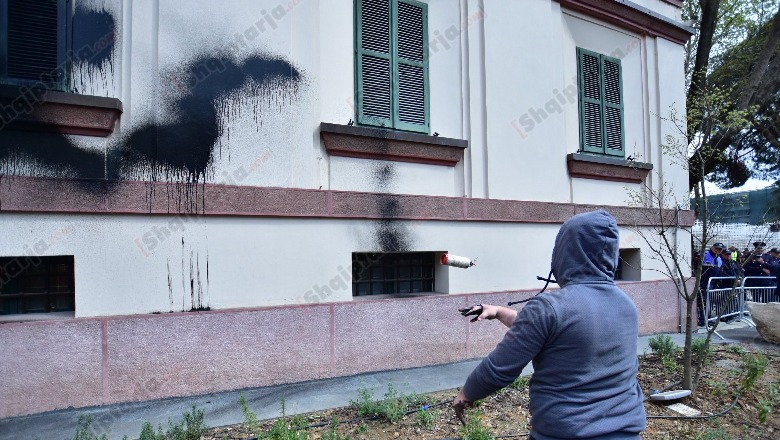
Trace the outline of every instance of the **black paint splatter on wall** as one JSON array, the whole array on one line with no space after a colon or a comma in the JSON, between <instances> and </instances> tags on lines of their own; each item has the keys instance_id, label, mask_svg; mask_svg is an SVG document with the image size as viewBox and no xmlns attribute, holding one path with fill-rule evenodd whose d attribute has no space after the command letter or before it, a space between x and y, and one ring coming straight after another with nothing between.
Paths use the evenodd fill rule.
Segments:
<instances>
[{"instance_id":1,"label":"black paint splatter on wall","mask_svg":"<svg viewBox=\"0 0 780 440\"><path fill-rule=\"evenodd\" d=\"M204 56L192 61L169 77L171 86L176 88L176 98L167 106L175 115L171 122L149 122L135 129L119 147L110 151L108 161L109 179L118 179L123 174L150 176L152 181L164 181L184 184L187 191L179 195L178 205L184 204L185 211L196 212L203 207L203 191L196 186L205 183L211 171L219 138L222 134L220 119L216 104L220 97L240 90L250 82L259 90L274 88L281 94L294 96L302 79L302 74L287 61L277 58L250 57L240 64L225 56L214 57Z\"/></svg>"},{"instance_id":2,"label":"black paint splatter on wall","mask_svg":"<svg viewBox=\"0 0 780 440\"><path fill-rule=\"evenodd\" d=\"M409 251L411 247L408 229L405 224L396 220L401 213L400 205L397 197L388 193L395 178L395 167L390 163L376 165L372 171L372 180L379 193L376 198L378 213L383 218L376 223L373 234L376 246L384 252L402 252Z\"/></svg>"},{"instance_id":3,"label":"black paint splatter on wall","mask_svg":"<svg viewBox=\"0 0 780 440\"><path fill-rule=\"evenodd\" d=\"M106 10L96 11L88 9L83 5L79 3L76 7L72 20L72 45L73 51L72 62L87 63L98 68L106 61L113 62L112 55L115 44L116 28L115 18Z\"/></svg>"},{"instance_id":4,"label":"black paint splatter on wall","mask_svg":"<svg viewBox=\"0 0 780 440\"><path fill-rule=\"evenodd\" d=\"M279 94L294 97L303 78L299 70L283 59L252 56L238 64L227 56L201 56L173 72L170 86L177 88L174 99L168 106L176 116L169 121L143 123L126 135L118 145L108 150L107 157L101 152L82 149L61 135L18 131L8 129L0 131L0 175L16 175L65 176L86 179L106 179L114 181L126 178L168 182L177 185L166 195L179 205L179 211L196 212L204 208L203 188L212 166L221 133L220 118L216 105L219 98L251 83L256 90L275 89ZM107 188L93 185L88 188ZM150 208L154 194L150 194Z\"/></svg>"}]
</instances>

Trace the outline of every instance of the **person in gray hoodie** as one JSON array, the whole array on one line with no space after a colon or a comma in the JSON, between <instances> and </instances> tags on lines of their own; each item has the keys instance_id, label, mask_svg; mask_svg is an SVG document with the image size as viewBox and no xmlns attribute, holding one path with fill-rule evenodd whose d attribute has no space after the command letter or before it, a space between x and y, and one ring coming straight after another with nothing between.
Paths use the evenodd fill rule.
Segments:
<instances>
[{"instance_id":1,"label":"person in gray hoodie","mask_svg":"<svg viewBox=\"0 0 780 440\"><path fill-rule=\"evenodd\" d=\"M497 319L509 328L501 342L474 370L453 402L456 412L512 383L531 360L535 369L530 382L531 440L587 439L635 440L646 427L643 394L637 381L638 361L637 355L638 315L635 304L613 281L618 262L619 236L616 220L604 210L576 215L566 221L557 234L552 256L552 272L561 289L533 297L520 311L505 307L489 305L474 306L469 314L477 315L476 320Z\"/></svg>"}]
</instances>

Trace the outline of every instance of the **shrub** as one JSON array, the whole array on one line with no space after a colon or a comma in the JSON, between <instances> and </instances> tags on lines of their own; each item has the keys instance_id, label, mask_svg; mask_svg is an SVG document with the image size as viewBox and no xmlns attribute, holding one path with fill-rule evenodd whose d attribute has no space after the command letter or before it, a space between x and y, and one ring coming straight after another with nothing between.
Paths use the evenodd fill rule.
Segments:
<instances>
[{"instance_id":1,"label":"shrub","mask_svg":"<svg viewBox=\"0 0 780 440\"><path fill-rule=\"evenodd\" d=\"M760 353L754 354L748 353L742 356L743 364L743 376L741 380L740 387L741 391L750 391L755 389L756 384L765 372L768 365L768 360L766 356Z\"/></svg>"}]
</instances>

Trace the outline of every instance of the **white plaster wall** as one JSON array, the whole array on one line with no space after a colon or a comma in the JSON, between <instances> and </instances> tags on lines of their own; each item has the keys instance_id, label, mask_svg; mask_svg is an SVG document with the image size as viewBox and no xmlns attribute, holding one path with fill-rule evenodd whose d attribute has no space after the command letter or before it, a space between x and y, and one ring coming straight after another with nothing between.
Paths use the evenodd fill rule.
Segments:
<instances>
[{"instance_id":1,"label":"white plaster wall","mask_svg":"<svg viewBox=\"0 0 780 440\"><path fill-rule=\"evenodd\" d=\"M569 201L568 182L565 157L567 147L566 140L562 135L563 115L555 110L545 118L540 117L531 130L518 131L518 120L531 111L545 106L551 100L555 101L554 89L562 90L566 81L561 62L561 26L557 22L559 3L540 0L519 2L485 1L485 82L487 114L487 133L489 197L501 199L542 200L558 202Z\"/></svg>"},{"instance_id":2,"label":"white plaster wall","mask_svg":"<svg viewBox=\"0 0 780 440\"><path fill-rule=\"evenodd\" d=\"M15 225L17 233L0 235L1 255L74 255L75 262L76 316L81 317L189 310L195 306L219 309L301 303L351 300L351 253L377 251L375 240L377 222L360 220L246 218L211 217L46 215L4 214L0 218L3 229ZM445 251L477 259L478 265L467 270L439 267L447 282L436 289L442 293L490 292L542 287L535 277L549 272L552 247L559 225L527 225L503 223L398 221L394 226L403 233L412 251ZM643 280L664 278L652 270L655 263L646 257L646 245L629 230L621 227L621 246L643 249Z\"/></svg>"}]
</instances>

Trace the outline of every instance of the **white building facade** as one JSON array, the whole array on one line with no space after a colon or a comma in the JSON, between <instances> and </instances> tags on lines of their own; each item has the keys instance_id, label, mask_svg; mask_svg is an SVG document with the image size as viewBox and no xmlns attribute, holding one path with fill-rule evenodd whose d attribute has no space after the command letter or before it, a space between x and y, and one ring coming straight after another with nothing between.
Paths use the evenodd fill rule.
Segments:
<instances>
[{"instance_id":1,"label":"white building facade","mask_svg":"<svg viewBox=\"0 0 780 440\"><path fill-rule=\"evenodd\" d=\"M672 282L659 273L635 227L650 227L643 208L628 207L630 194L664 187L685 200L688 173L663 155L660 145L679 132L662 117L673 111L684 115L683 45L691 30L680 23L680 0L541 0L233 0L226 2L179 0L73 0L20 2L0 0L7 13L5 69L0 71L0 227L0 339L0 418L58 409L178 396L457 361L486 355L501 335L501 328L472 326L457 313L458 306L527 298L542 286L535 276L548 274L553 241L561 222L579 212L605 208L620 221L623 264L618 282L640 308L642 334L677 330L681 312ZM54 30L48 52L25 57L26 8L35 8ZM477 265L466 270L438 264L447 252L477 259ZM681 249L689 248L692 213L685 211L677 240Z\"/></svg>"}]
</instances>

